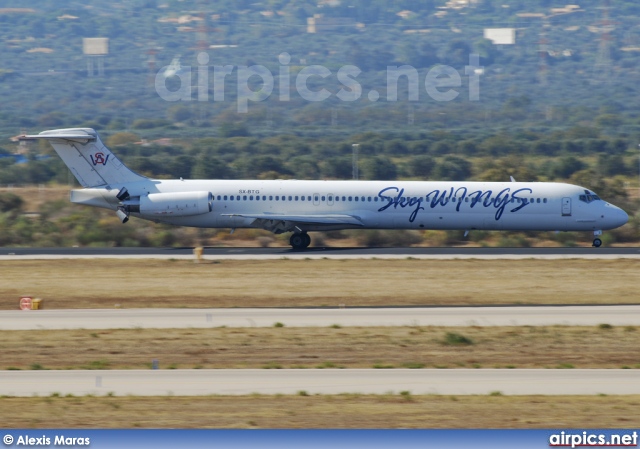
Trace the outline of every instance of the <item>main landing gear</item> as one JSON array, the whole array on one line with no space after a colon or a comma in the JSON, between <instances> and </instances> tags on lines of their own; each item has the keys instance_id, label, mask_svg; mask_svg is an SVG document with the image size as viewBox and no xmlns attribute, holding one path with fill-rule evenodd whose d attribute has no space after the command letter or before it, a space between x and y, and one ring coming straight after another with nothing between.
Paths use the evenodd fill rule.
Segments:
<instances>
[{"instance_id":1,"label":"main landing gear","mask_svg":"<svg viewBox=\"0 0 640 449\"><path fill-rule=\"evenodd\" d=\"M592 246L597 248L601 246L602 244L602 240L597 236L599 236L603 233L602 232L601 230L597 230L595 231L594 232L594 236L596 236L593 241Z\"/></svg>"},{"instance_id":2,"label":"main landing gear","mask_svg":"<svg viewBox=\"0 0 640 449\"><path fill-rule=\"evenodd\" d=\"M302 250L307 248L311 244L311 239L307 232L301 232L299 233L293 233L290 238L290 244L294 250Z\"/></svg>"}]
</instances>

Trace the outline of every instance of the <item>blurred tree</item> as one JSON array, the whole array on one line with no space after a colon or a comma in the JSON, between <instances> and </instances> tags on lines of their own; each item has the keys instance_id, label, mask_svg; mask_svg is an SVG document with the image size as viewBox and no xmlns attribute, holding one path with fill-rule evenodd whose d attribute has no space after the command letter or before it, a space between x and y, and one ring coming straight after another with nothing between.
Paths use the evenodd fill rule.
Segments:
<instances>
[{"instance_id":1,"label":"blurred tree","mask_svg":"<svg viewBox=\"0 0 640 449\"><path fill-rule=\"evenodd\" d=\"M394 180L397 176L397 167L390 159L384 156L376 156L367 158L362 162L361 167L362 178L370 180Z\"/></svg>"},{"instance_id":2,"label":"blurred tree","mask_svg":"<svg viewBox=\"0 0 640 449\"><path fill-rule=\"evenodd\" d=\"M437 163L432 172L434 179L441 180L445 180L462 181L471 176L471 164L467 160L457 156L449 155Z\"/></svg>"},{"instance_id":3,"label":"blurred tree","mask_svg":"<svg viewBox=\"0 0 640 449\"><path fill-rule=\"evenodd\" d=\"M564 179L568 179L575 173L586 168L586 164L579 159L571 155L563 157L553 165L551 175L556 178Z\"/></svg>"}]
</instances>

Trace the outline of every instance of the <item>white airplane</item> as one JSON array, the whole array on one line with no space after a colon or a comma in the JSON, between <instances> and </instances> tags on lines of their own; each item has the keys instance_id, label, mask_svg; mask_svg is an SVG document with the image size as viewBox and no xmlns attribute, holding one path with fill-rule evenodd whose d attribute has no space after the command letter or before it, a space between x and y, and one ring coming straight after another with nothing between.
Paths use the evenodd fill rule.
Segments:
<instances>
[{"instance_id":1,"label":"white airplane","mask_svg":"<svg viewBox=\"0 0 640 449\"><path fill-rule=\"evenodd\" d=\"M403 229L478 230L592 231L594 235L593 246L600 247L602 231L616 228L628 222L628 215L621 209L600 199L595 193L582 187L561 183L522 182L489 182L411 181L323 181L277 180L165 180L147 178L131 171L102 143L96 131L86 128L46 130L37 135L21 136L21 140L46 139L50 143L84 188L71 190L70 200L74 203L112 209L124 224L130 216L173 225L206 228L260 228L279 234L291 231L290 244L296 250L306 249L312 242L307 232L349 229Z\"/></svg>"}]
</instances>

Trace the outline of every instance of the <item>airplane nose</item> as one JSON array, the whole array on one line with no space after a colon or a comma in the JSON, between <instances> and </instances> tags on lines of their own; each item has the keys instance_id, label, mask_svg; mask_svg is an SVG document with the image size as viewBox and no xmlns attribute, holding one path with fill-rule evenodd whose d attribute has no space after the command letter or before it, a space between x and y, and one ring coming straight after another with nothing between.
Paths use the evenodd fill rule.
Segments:
<instances>
[{"instance_id":1,"label":"airplane nose","mask_svg":"<svg viewBox=\"0 0 640 449\"><path fill-rule=\"evenodd\" d=\"M623 210L616 206L610 205L608 206L605 216L607 220L611 224L612 228L616 228L622 226L628 222L629 218L628 214Z\"/></svg>"},{"instance_id":2,"label":"airplane nose","mask_svg":"<svg viewBox=\"0 0 640 449\"><path fill-rule=\"evenodd\" d=\"M618 208L618 214L617 219L619 220L619 224L616 226L622 226L628 222L629 218L628 214L623 210Z\"/></svg>"}]
</instances>

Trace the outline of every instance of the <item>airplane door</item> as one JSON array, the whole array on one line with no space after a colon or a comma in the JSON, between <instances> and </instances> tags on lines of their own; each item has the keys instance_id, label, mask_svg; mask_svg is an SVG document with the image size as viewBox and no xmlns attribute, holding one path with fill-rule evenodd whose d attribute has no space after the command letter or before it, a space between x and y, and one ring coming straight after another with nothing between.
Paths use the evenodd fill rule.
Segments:
<instances>
[{"instance_id":1,"label":"airplane door","mask_svg":"<svg viewBox=\"0 0 640 449\"><path fill-rule=\"evenodd\" d=\"M314 206L316 206L320 205L320 195L318 193L314 193L313 196L313 202Z\"/></svg>"},{"instance_id":2,"label":"airplane door","mask_svg":"<svg viewBox=\"0 0 640 449\"><path fill-rule=\"evenodd\" d=\"M567 197L563 198L562 199L562 216L571 216L571 198Z\"/></svg>"},{"instance_id":3,"label":"airplane door","mask_svg":"<svg viewBox=\"0 0 640 449\"><path fill-rule=\"evenodd\" d=\"M334 195L331 193L329 193L327 197L327 205L329 206L333 206L334 202Z\"/></svg>"}]
</instances>

